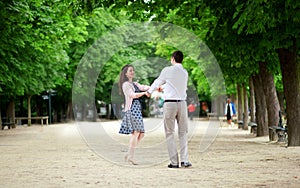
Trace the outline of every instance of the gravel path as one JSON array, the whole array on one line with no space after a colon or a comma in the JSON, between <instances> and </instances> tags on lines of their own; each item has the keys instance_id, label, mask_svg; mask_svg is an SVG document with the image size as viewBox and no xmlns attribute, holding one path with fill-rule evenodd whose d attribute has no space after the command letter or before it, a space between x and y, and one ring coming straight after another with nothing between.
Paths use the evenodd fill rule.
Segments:
<instances>
[{"instance_id":1,"label":"gravel path","mask_svg":"<svg viewBox=\"0 0 300 188\"><path fill-rule=\"evenodd\" d=\"M248 131L225 127L218 129L218 134L208 149L203 151L200 147L209 125L207 121L195 121L190 123L192 130L189 136L189 153L193 168L170 169L166 167L169 163L164 142L164 136L160 119L145 119L147 134L137 150L136 158L140 165L134 166L126 164L123 160L127 147L129 137L117 134L119 121L87 123L82 123L78 125L74 123L64 124L57 124L46 126L34 125L29 127L25 126L18 126L14 129L0 131L0 146L1 150L0 167L0 187L122 187L273 187L300 187L300 147L292 147L286 148L283 144L268 142L268 137L254 137ZM155 122L156 126L150 127Z\"/></svg>"}]
</instances>

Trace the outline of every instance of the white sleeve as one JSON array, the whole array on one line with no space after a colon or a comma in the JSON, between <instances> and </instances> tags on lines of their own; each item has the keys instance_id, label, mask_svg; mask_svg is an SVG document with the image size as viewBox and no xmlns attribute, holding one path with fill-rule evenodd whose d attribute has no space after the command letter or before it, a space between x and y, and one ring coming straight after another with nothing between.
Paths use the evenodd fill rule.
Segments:
<instances>
[{"instance_id":1,"label":"white sleeve","mask_svg":"<svg viewBox=\"0 0 300 188\"><path fill-rule=\"evenodd\" d=\"M148 91L150 94L160 86L164 84L165 83L166 83L165 77L166 73L166 68L164 68L161 72L159 76L151 85Z\"/></svg>"}]
</instances>

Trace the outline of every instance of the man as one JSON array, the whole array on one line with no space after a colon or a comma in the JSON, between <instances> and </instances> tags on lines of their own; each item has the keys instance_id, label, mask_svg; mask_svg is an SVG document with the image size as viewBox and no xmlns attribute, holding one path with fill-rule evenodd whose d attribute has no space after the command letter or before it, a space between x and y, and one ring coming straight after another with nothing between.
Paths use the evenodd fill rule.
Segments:
<instances>
[{"instance_id":1,"label":"man","mask_svg":"<svg viewBox=\"0 0 300 188\"><path fill-rule=\"evenodd\" d=\"M175 121L177 122L178 128L179 139L180 147L180 159L182 167L189 167L193 165L188 161L188 142L187 138L188 126L187 105L186 100L187 94L186 94L188 78L188 74L186 70L182 66L183 57L183 53L180 51L175 51L172 55L171 60L172 66L166 67L161 71L160 75L153 83L147 93L148 98L152 92L164 84L164 94L163 92L164 104L163 108L164 114L164 124L166 140L170 161L171 163L167 166L170 168L179 168L179 161L177 149L174 137L175 129Z\"/></svg>"}]
</instances>

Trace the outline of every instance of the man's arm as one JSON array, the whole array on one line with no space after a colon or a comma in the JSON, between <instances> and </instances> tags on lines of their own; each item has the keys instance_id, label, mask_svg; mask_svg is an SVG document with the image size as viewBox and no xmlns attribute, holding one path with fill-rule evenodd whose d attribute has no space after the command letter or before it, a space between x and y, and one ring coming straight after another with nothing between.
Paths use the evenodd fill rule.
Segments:
<instances>
[{"instance_id":1,"label":"man's arm","mask_svg":"<svg viewBox=\"0 0 300 188\"><path fill-rule=\"evenodd\" d=\"M159 87L165 83L166 83L165 78L165 67L161 72L159 77L152 83L150 87L147 91L147 94L146 94L149 98L150 96L153 92L155 90Z\"/></svg>"}]
</instances>

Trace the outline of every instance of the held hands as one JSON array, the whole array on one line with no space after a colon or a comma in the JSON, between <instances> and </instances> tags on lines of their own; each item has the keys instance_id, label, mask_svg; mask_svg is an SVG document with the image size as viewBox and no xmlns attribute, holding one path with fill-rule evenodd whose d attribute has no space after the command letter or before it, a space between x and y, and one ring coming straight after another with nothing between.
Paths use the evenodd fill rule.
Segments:
<instances>
[{"instance_id":1,"label":"held hands","mask_svg":"<svg viewBox=\"0 0 300 188\"><path fill-rule=\"evenodd\" d=\"M150 97L151 96L151 92L150 94L147 90L146 92L144 92L147 97ZM163 90L162 86L161 88L160 86L157 90L159 91L157 92L162 92Z\"/></svg>"},{"instance_id":2,"label":"held hands","mask_svg":"<svg viewBox=\"0 0 300 188\"><path fill-rule=\"evenodd\" d=\"M139 98L145 95L148 97L150 97L151 94L146 91L147 92L140 92L137 97Z\"/></svg>"},{"instance_id":3,"label":"held hands","mask_svg":"<svg viewBox=\"0 0 300 188\"><path fill-rule=\"evenodd\" d=\"M147 97L150 97L152 95L147 91L145 92L144 92Z\"/></svg>"},{"instance_id":4,"label":"held hands","mask_svg":"<svg viewBox=\"0 0 300 188\"><path fill-rule=\"evenodd\" d=\"M150 94L147 90L146 92L143 93L148 97L152 96L151 95L151 92ZM163 90L162 86L161 88L160 86L158 89L159 92L162 92Z\"/></svg>"}]
</instances>

